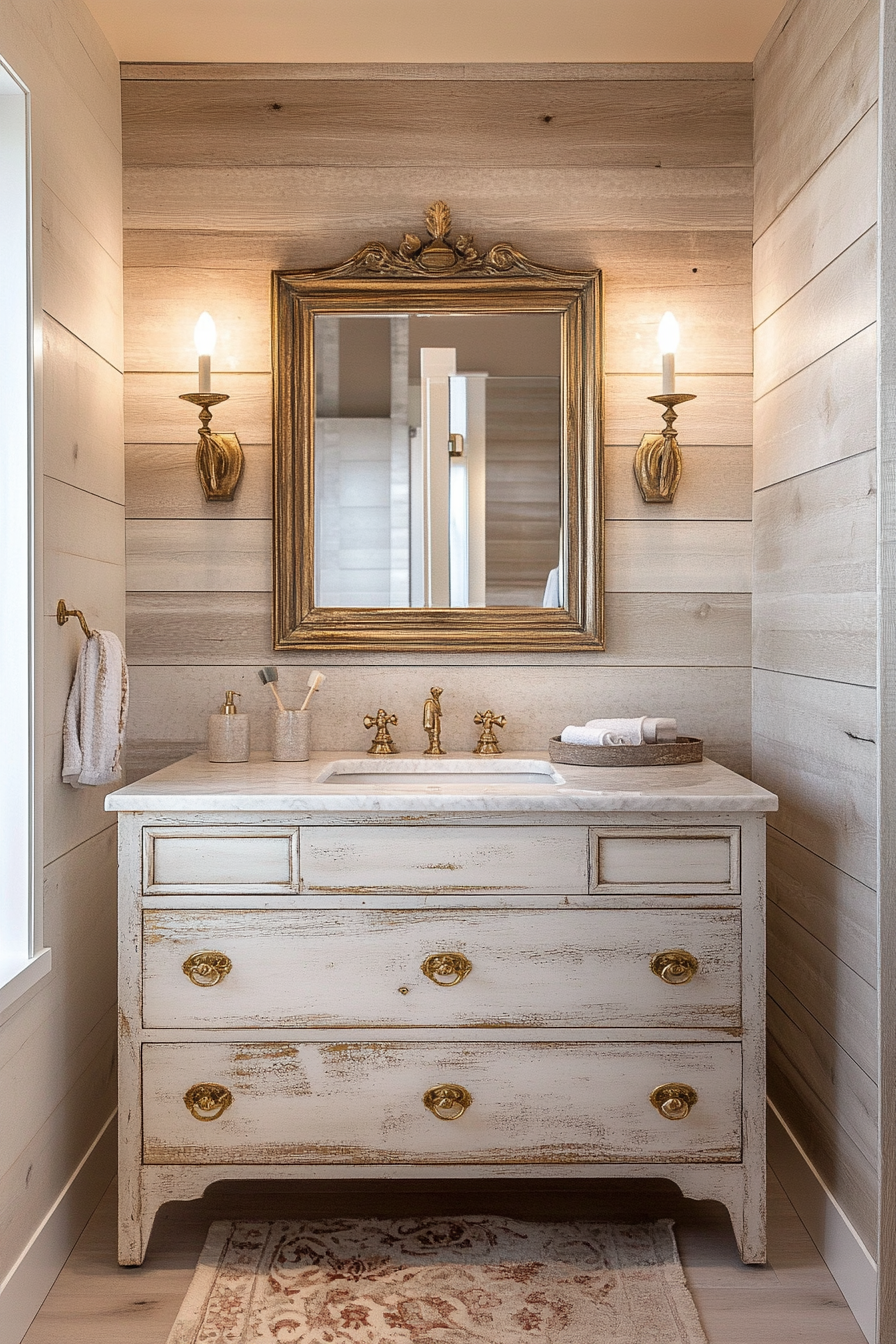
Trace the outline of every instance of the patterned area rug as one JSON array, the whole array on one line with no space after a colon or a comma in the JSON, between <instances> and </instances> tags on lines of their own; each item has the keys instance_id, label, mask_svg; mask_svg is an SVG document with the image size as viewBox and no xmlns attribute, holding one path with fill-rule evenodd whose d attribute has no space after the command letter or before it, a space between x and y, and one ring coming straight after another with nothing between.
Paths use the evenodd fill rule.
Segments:
<instances>
[{"instance_id":1,"label":"patterned area rug","mask_svg":"<svg viewBox=\"0 0 896 1344\"><path fill-rule=\"evenodd\" d=\"M443 1219L216 1222L211 1227L194 1279L167 1344L522 1344L707 1344L685 1282L670 1221L633 1225L593 1223L535 1223L497 1217L475 1216Z\"/></svg>"}]
</instances>

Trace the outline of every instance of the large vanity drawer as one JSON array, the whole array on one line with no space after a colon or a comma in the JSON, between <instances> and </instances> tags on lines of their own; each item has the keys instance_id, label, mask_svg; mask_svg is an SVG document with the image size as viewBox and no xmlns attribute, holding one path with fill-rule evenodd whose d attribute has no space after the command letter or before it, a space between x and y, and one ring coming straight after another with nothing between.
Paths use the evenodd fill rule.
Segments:
<instances>
[{"instance_id":1,"label":"large vanity drawer","mask_svg":"<svg viewBox=\"0 0 896 1344\"><path fill-rule=\"evenodd\" d=\"M591 827L591 892L595 894L684 895L725 895L740 893L740 827Z\"/></svg>"},{"instance_id":2,"label":"large vanity drawer","mask_svg":"<svg viewBox=\"0 0 896 1344\"><path fill-rule=\"evenodd\" d=\"M741 1061L737 1044L654 1045L381 1043L274 1043L151 1044L143 1047L143 1111L144 1161L153 1164L397 1163L401 1164L739 1161L741 1148ZM668 1120L650 1100L655 1088L682 1083L697 1094L692 1109L683 1118ZM444 1119L427 1108L423 1095L443 1085L463 1089L473 1100L458 1119Z\"/></svg>"},{"instance_id":3,"label":"large vanity drawer","mask_svg":"<svg viewBox=\"0 0 896 1344\"><path fill-rule=\"evenodd\" d=\"M218 893L236 892L247 894L297 892L299 887L299 828L294 826L277 827L225 826L205 827L144 827L143 832L143 891L148 895Z\"/></svg>"},{"instance_id":4,"label":"large vanity drawer","mask_svg":"<svg viewBox=\"0 0 896 1344\"><path fill-rule=\"evenodd\" d=\"M425 912L243 909L222 911L144 911L144 1023L149 1027L404 1027L427 1026L598 1027L736 1027L740 1024L740 916L737 911L611 910ZM655 956L682 948L697 960L696 973L678 968L674 957L651 966Z\"/></svg>"},{"instance_id":5,"label":"large vanity drawer","mask_svg":"<svg viewBox=\"0 0 896 1344\"><path fill-rule=\"evenodd\" d=\"M407 892L511 894L518 893L577 895L588 893L587 827L481 825L477 826L302 827L302 892L313 894Z\"/></svg>"}]
</instances>

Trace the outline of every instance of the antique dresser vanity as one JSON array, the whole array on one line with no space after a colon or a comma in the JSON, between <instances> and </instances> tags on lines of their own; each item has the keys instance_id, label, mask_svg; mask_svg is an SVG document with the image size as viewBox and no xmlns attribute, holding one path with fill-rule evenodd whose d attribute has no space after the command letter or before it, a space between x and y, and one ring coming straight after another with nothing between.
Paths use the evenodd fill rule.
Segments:
<instances>
[{"instance_id":1,"label":"antique dresser vanity","mask_svg":"<svg viewBox=\"0 0 896 1344\"><path fill-rule=\"evenodd\" d=\"M196 1198L213 1182L234 1178L437 1177L664 1177L689 1196L725 1202L744 1261L764 1260L764 814L777 806L774 796L712 762L654 770L555 767L537 754L473 766L470 756L381 762L319 754L306 764L276 764L260 753L244 766L213 766L197 755L109 796L120 825L121 1031L120 1261L141 1263L155 1213L165 1201Z\"/></svg>"}]
</instances>

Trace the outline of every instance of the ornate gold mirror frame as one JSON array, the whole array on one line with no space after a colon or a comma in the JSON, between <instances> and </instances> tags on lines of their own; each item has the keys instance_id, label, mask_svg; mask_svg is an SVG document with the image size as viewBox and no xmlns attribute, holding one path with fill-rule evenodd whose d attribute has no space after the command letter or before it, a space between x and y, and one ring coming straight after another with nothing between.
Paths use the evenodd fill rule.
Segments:
<instances>
[{"instance_id":1,"label":"ornate gold mirror frame","mask_svg":"<svg viewBox=\"0 0 896 1344\"><path fill-rule=\"evenodd\" d=\"M326 269L273 273L274 410L274 581L273 644L275 649L430 651L566 651L603 649L603 600L601 464L601 272L573 272L534 263L505 242L479 253L470 234L451 239L450 211L439 201L426 214L429 242L407 233L396 251L383 242L370 242L342 264ZM567 607L562 609L504 606L465 608L352 608L315 606L314 519L314 317L320 315L407 311L458 312L472 314L557 313L561 323L561 498L565 498Z\"/></svg>"}]
</instances>

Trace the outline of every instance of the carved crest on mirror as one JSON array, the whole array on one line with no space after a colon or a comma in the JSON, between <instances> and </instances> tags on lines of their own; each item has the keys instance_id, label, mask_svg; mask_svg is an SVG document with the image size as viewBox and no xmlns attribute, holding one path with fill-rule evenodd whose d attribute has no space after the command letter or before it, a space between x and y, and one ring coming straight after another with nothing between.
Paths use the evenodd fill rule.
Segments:
<instances>
[{"instance_id":1,"label":"carved crest on mirror","mask_svg":"<svg viewBox=\"0 0 896 1344\"><path fill-rule=\"evenodd\" d=\"M455 231L449 206L439 199L425 211L425 231L405 233L396 245L373 240L331 268L274 273L272 311L274 359L274 648L415 651L570 651L603 649L601 446L601 274L538 264L505 240L480 249L471 231ZM333 512L338 480L349 459L370 461L383 455L381 497L356 488L341 516ZM385 398L372 409L354 394L380 358L358 375L360 342L369 344L378 325L385 343ZM393 549L381 563L373 549L374 521ZM532 456L532 425L553 424L544 434L538 463ZM479 439L473 422L453 423L455 400L463 404L462 416L480 415ZM340 564L359 573L354 590L341 588ZM444 421L428 409L438 401L433 388L443 397ZM367 515L357 513L359 496L371 500ZM463 490L463 515L456 509L457 480ZM381 571L386 576L379 590L370 576ZM361 429L372 436L359 450ZM537 476L541 497L530 494Z\"/></svg>"}]
</instances>

